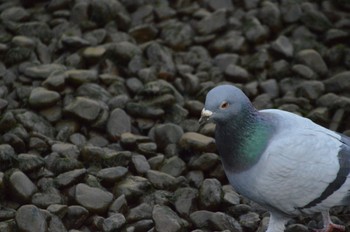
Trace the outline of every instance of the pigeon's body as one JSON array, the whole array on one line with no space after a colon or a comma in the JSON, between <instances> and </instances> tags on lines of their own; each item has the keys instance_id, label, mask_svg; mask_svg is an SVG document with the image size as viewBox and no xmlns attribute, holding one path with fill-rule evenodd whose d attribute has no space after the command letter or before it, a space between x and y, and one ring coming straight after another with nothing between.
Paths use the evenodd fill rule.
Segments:
<instances>
[{"instance_id":1,"label":"pigeon's body","mask_svg":"<svg viewBox=\"0 0 350 232\"><path fill-rule=\"evenodd\" d=\"M339 205L348 205L350 201L350 180L349 176L350 170L350 138L329 130L314 123L310 120L294 114L279 110L267 110L257 111L243 93L235 87L226 85L217 87L208 93L203 116L210 116L216 124L215 136L218 150L227 176L230 182L238 192L265 207L270 211L271 215L268 232L282 232L286 221L291 217L301 214L310 214L318 212L322 213L326 230L330 225L342 230L342 228L330 222L328 211L331 207Z\"/></svg>"}]
</instances>

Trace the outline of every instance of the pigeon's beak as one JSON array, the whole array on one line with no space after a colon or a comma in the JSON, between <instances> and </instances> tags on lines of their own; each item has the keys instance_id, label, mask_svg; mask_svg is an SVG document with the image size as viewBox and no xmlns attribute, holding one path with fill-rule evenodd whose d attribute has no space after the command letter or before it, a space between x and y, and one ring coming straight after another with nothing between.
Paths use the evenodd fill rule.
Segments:
<instances>
[{"instance_id":1,"label":"pigeon's beak","mask_svg":"<svg viewBox=\"0 0 350 232\"><path fill-rule=\"evenodd\" d=\"M199 122L201 125L208 121L213 113L212 111L206 110L204 107L203 110L201 112L201 118L200 116Z\"/></svg>"}]
</instances>

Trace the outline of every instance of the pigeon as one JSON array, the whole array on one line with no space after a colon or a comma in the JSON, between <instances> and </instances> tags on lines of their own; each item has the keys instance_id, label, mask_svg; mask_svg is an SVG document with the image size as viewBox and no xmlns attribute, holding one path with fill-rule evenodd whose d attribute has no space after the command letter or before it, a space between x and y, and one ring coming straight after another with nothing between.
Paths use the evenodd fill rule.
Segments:
<instances>
[{"instance_id":1,"label":"pigeon","mask_svg":"<svg viewBox=\"0 0 350 232\"><path fill-rule=\"evenodd\" d=\"M267 232L284 232L286 222L292 218L299 215L321 213L324 227L315 231L323 232L340 231L345 231L345 227L332 222L329 213L330 207L350 204L350 138L344 135L325 128L304 117L286 111L275 109L256 110L246 95L238 88L232 85L219 85L208 92L200 120L201 124L210 121L216 124L215 131L215 139L218 152L220 156L224 170L229 182L237 192L264 207L270 212L270 217Z\"/></svg>"}]
</instances>

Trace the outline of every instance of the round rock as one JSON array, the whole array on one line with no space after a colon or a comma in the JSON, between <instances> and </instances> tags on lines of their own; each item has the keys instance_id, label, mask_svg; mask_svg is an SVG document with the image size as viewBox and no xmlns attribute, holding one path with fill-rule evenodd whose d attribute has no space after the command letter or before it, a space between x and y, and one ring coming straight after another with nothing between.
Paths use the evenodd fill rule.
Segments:
<instances>
[{"instance_id":1,"label":"round rock","mask_svg":"<svg viewBox=\"0 0 350 232\"><path fill-rule=\"evenodd\" d=\"M32 90L30 95L29 98L29 104L33 107L38 108L42 108L54 105L58 102L60 98L60 94L54 91L48 90L44 88L41 87L37 87Z\"/></svg>"},{"instance_id":2,"label":"round rock","mask_svg":"<svg viewBox=\"0 0 350 232\"><path fill-rule=\"evenodd\" d=\"M17 211L16 215L15 220L17 224L19 231L28 232L46 232L48 227L44 213L40 211L40 209L33 205L22 205Z\"/></svg>"},{"instance_id":3,"label":"round rock","mask_svg":"<svg viewBox=\"0 0 350 232\"><path fill-rule=\"evenodd\" d=\"M102 213L106 211L108 207L111 203L113 199L113 194L102 190L98 188L91 187L85 184L81 183L76 186L75 199L78 203L87 209L93 212L100 213Z\"/></svg>"}]
</instances>

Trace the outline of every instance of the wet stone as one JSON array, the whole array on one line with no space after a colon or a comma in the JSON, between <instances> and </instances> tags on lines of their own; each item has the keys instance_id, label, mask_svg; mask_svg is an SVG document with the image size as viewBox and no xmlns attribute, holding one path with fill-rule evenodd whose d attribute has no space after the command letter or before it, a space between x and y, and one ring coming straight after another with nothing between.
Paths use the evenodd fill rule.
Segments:
<instances>
[{"instance_id":1,"label":"wet stone","mask_svg":"<svg viewBox=\"0 0 350 232\"><path fill-rule=\"evenodd\" d=\"M32 90L30 95L29 98L29 103L32 107L37 108L42 108L54 105L60 100L60 94L54 91L48 90L44 88L40 87L37 87Z\"/></svg>"},{"instance_id":2,"label":"wet stone","mask_svg":"<svg viewBox=\"0 0 350 232\"><path fill-rule=\"evenodd\" d=\"M75 200L84 207L93 212L100 213L102 213L106 211L108 207L112 202L113 198L113 194L102 190L98 188L91 187L85 184L77 184L75 196Z\"/></svg>"},{"instance_id":3,"label":"wet stone","mask_svg":"<svg viewBox=\"0 0 350 232\"><path fill-rule=\"evenodd\" d=\"M16 223L20 231L31 232L46 232L47 230L48 224L47 226L46 218L44 214L40 209L33 205L23 205L17 210L16 217L15 216Z\"/></svg>"}]
</instances>

